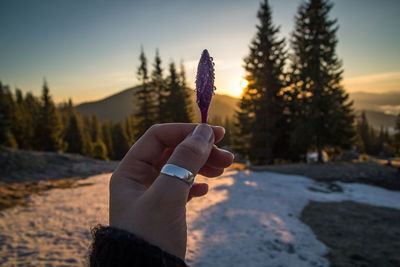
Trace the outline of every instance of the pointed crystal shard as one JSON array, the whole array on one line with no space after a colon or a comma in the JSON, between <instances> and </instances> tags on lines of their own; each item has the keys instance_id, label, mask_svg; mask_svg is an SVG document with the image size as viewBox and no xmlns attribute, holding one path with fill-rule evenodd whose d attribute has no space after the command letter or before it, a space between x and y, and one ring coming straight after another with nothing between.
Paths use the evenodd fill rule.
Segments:
<instances>
[{"instance_id":1,"label":"pointed crystal shard","mask_svg":"<svg viewBox=\"0 0 400 267\"><path fill-rule=\"evenodd\" d=\"M196 101L199 107L201 114L202 124L207 122L208 111L211 101L212 95L213 97L215 87L214 86L214 66L211 58L206 48L202 53L199 63L197 72L196 83L196 89L197 99Z\"/></svg>"}]
</instances>

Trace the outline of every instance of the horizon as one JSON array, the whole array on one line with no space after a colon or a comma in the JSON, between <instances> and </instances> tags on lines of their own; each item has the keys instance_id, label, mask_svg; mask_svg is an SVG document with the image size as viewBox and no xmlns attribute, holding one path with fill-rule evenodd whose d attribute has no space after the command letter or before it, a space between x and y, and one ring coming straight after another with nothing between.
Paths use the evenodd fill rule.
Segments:
<instances>
[{"instance_id":1,"label":"horizon","mask_svg":"<svg viewBox=\"0 0 400 267\"><path fill-rule=\"evenodd\" d=\"M103 97L96 99L89 100L77 103L73 101L74 106L77 106L83 104L95 102L104 100L105 99L112 97L118 94L123 92L134 88L140 86L140 85L135 84L137 85L134 85L106 95ZM398 91L393 90L395 91L379 92L358 91L350 92L348 92L350 96L356 94L369 94L374 95L395 94L400 94L400 90ZM226 96L231 97L236 99L240 99L240 96L236 96L228 94L229 93L219 92L215 92L216 95ZM56 104L61 104L68 101L68 99L64 99L61 101L56 102ZM188 88L193 90L194 93L194 87L188 87ZM50 95L51 93L51 87L50 89Z\"/></svg>"},{"instance_id":2,"label":"horizon","mask_svg":"<svg viewBox=\"0 0 400 267\"><path fill-rule=\"evenodd\" d=\"M3 1L0 5L5 15L0 18L0 26L5 42L0 43L0 57L3 63L0 67L0 80L12 89L19 88L24 92L30 91L36 95L40 94L45 76L54 100L58 103L71 98L75 104L95 101L112 95L137 84L136 72L141 44L145 50L150 71L154 58L155 48L159 48L165 75L168 62L174 60L178 65L182 60L186 68L188 86L194 88L195 73L202 49L207 48L214 58L215 64L217 93L238 97L241 91L241 84L244 74L243 59L248 53L248 47L255 33L258 22L256 15L259 8L259 1L208 1L196 2L177 0L167 3L157 0L129 3L119 1L111 3L81 3L77 1L62 2L42 1L40 5L30 1ZM400 25L396 12L400 7L400 1L387 1L383 6L377 1L364 1L358 0L353 2L335 1L329 17L339 19L337 55L343 62L343 85L348 93L362 92L373 93L400 92L400 54L396 45L400 40L397 30ZM281 29L280 36L289 40L294 24L293 20L301 0L282 1L274 0L270 2L274 24ZM207 14L207 19L203 18L202 14Z\"/></svg>"}]
</instances>

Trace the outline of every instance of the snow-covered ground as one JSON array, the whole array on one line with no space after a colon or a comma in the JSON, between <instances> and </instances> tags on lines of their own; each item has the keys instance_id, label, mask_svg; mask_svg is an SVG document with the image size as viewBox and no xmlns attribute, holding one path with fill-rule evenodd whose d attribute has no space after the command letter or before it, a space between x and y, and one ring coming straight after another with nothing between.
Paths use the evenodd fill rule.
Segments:
<instances>
[{"instance_id":1,"label":"snow-covered ground","mask_svg":"<svg viewBox=\"0 0 400 267\"><path fill-rule=\"evenodd\" d=\"M366 185L337 183L345 190L341 192L319 192L329 191L325 185L300 176L271 173L228 170L224 175L216 179L197 178L198 181L207 181L210 186L210 193L205 197L194 199L188 204L188 243L187 262L193 266L328 266L329 262L321 256L327 252L327 248L317 240L310 228L299 220L300 213L308 201L333 201L350 200L373 205L400 209L400 193ZM81 183L93 183L93 185L70 189L58 189L49 191L41 196L32 196L30 207L16 207L0 212L0 266L84 266L90 241L89 229L98 223L107 224L108 200L108 181L111 174L103 174L81 181Z\"/></svg>"}]
</instances>

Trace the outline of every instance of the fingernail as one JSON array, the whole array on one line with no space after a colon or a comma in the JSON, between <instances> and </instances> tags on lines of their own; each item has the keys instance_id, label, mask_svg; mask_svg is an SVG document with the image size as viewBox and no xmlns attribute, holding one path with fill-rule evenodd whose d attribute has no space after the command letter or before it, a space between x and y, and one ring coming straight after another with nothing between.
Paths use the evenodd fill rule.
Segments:
<instances>
[{"instance_id":1,"label":"fingernail","mask_svg":"<svg viewBox=\"0 0 400 267\"><path fill-rule=\"evenodd\" d=\"M211 127L208 125L203 123L198 125L197 125L192 134L192 136L199 136L201 137L208 142L212 142L213 140L213 131Z\"/></svg>"}]
</instances>

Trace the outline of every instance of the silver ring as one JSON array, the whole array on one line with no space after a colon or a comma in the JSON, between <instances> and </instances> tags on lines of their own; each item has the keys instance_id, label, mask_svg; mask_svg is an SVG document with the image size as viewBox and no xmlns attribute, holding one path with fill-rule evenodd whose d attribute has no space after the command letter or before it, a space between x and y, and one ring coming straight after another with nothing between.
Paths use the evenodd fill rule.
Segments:
<instances>
[{"instance_id":1,"label":"silver ring","mask_svg":"<svg viewBox=\"0 0 400 267\"><path fill-rule=\"evenodd\" d=\"M186 183L190 186L192 186L193 183L195 178L195 175L191 172L184 168L177 166L173 164L165 164L161 170L160 173L171 176L177 178Z\"/></svg>"}]
</instances>

